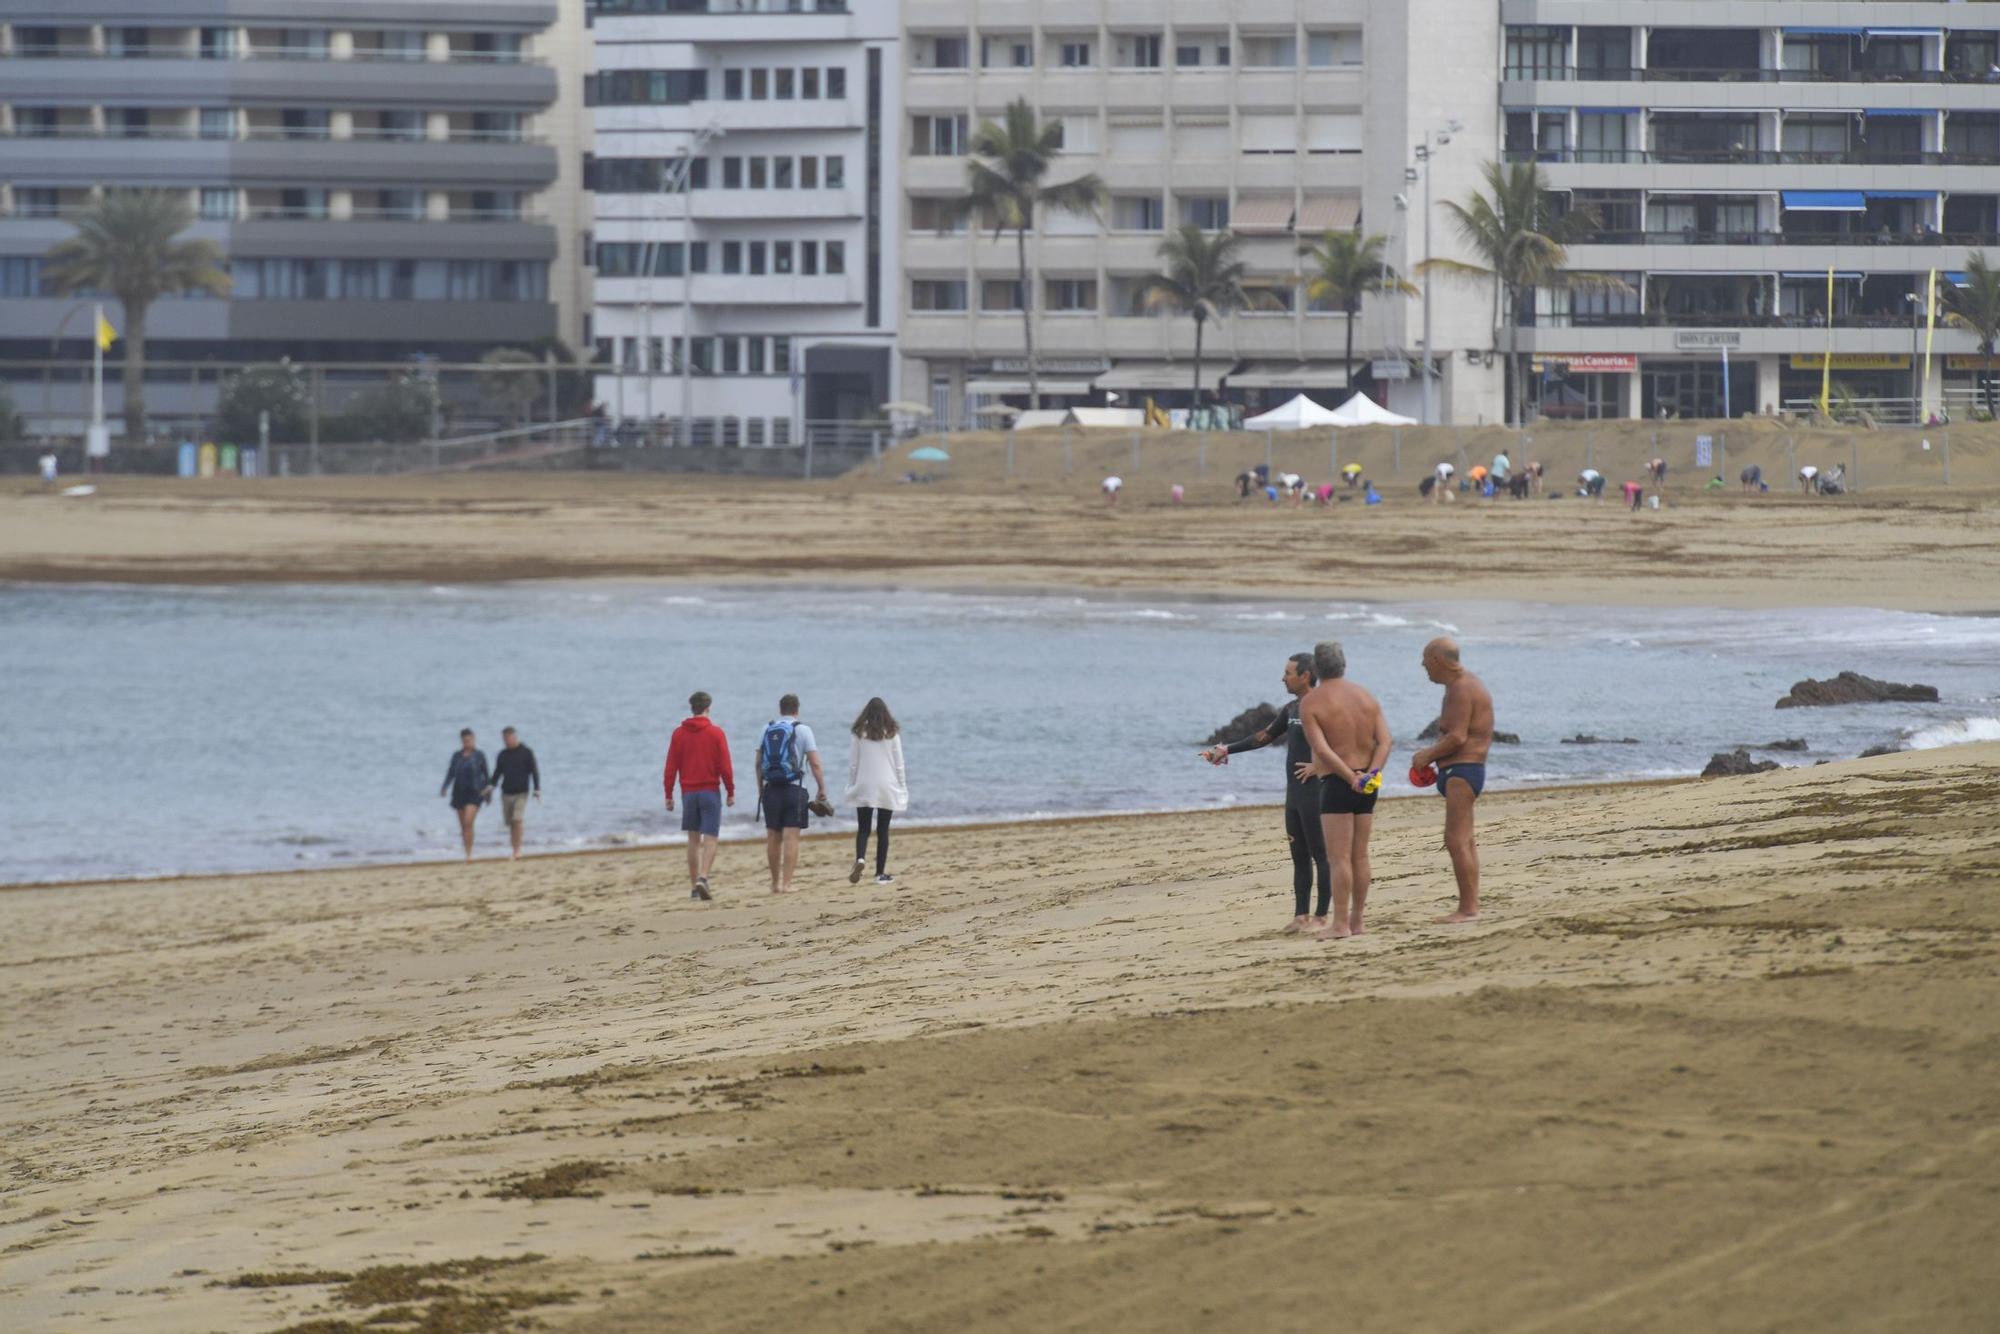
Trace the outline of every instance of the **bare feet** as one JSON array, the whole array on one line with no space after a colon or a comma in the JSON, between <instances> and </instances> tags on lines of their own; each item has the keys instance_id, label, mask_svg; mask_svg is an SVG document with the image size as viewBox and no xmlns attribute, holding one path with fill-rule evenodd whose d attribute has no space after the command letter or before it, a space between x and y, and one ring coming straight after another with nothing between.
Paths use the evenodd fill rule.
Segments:
<instances>
[{"instance_id":1,"label":"bare feet","mask_svg":"<svg viewBox=\"0 0 2000 1334\"><path fill-rule=\"evenodd\" d=\"M1290 935L1299 934L1309 929L1311 919L1306 916L1295 916L1282 930L1281 934Z\"/></svg>"},{"instance_id":2,"label":"bare feet","mask_svg":"<svg viewBox=\"0 0 2000 1334\"><path fill-rule=\"evenodd\" d=\"M1307 932L1314 933L1325 930L1328 926L1329 918L1323 915L1316 915L1307 918Z\"/></svg>"},{"instance_id":3,"label":"bare feet","mask_svg":"<svg viewBox=\"0 0 2000 1334\"><path fill-rule=\"evenodd\" d=\"M1311 934L1315 940L1345 939L1354 933L1346 925L1334 924Z\"/></svg>"},{"instance_id":4,"label":"bare feet","mask_svg":"<svg viewBox=\"0 0 2000 1334\"><path fill-rule=\"evenodd\" d=\"M1456 912L1434 919L1434 924L1448 924L1452 925L1469 923L1478 920L1478 912Z\"/></svg>"},{"instance_id":5,"label":"bare feet","mask_svg":"<svg viewBox=\"0 0 2000 1334\"><path fill-rule=\"evenodd\" d=\"M1365 934L1361 916L1351 916L1348 925L1348 935L1353 936L1359 936Z\"/></svg>"}]
</instances>

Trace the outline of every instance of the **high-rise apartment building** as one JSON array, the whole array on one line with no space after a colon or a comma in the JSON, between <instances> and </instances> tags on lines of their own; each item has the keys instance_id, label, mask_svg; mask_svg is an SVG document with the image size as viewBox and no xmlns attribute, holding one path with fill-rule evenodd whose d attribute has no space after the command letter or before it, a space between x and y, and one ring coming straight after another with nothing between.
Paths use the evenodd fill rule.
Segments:
<instances>
[{"instance_id":1,"label":"high-rise apartment building","mask_svg":"<svg viewBox=\"0 0 2000 1334\"><path fill-rule=\"evenodd\" d=\"M1539 164L1562 205L1592 210L1596 226L1568 252L1571 269L1617 279L1592 291L1541 291L1521 339L1541 363L1534 387L1544 412L1574 415L1718 415L1808 408L1827 387L1891 417L1969 408L1977 360L1969 334L1942 326L1929 336L1931 282L1951 283L1972 250L2000 247L2000 5L1957 3L1770 3L1739 6L1621 0L1502 0L1501 94L1506 159Z\"/></svg>"},{"instance_id":2,"label":"high-rise apartment building","mask_svg":"<svg viewBox=\"0 0 2000 1334\"><path fill-rule=\"evenodd\" d=\"M599 397L621 421L686 421L690 441L742 446L783 445L804 439L803 433L874 417L897 392L893 353L899 282L898 12L895 0L595 0L590 101L595 148L588 175L594 195L596 342Z\"/></svg>"},{"instance_id":3,"label":"high-rise apartment building","mask_svg":"<svg viewBox=\"0 0 2000 1334\"><path fill-rule=\"evenodd\" d=\"M1237 234L1250 269L1255 308L1208 323L1202 388L1222 386L1255 404L1307 390L1335 399L1352 384L1373 386L1398 410L1420 413L1424 303L1402 296L1368 299L1355 320L1353 377L1344 363L1348 315L1306 295L1309 264L1299 253L1331 229L1385 235L1387 261L1407 275L1425 258L1422 198L1463 198L1497 149L1498 7L1441 0L1241 0L1224 6L1193 0L905 0L903 79L905 174L901 349L906 395L922 397L942 422L976 423L984 406L1027 390L1020 307L1032 304L1044 403L1190 401L1195 324L1184 316L1149 313L1137 301L1144 279L1161 270L1160 241L1183 223ZM1012 236L997 240L950 206L965 189L969 136L1018 97L1061 125L1063 150L1050 182L1093 171L1107 183L1108 203L1100 216L1046 216L1028 238L1032 286L1022 289ZM1490 288L1442 280L1429 303L1439 420L1498 419L1500 374L1485 353L1494 345ZM1466 258L1456 234L1434 222L1431 254Z\"/></svg>"},{"instance_id":4,"label":"high-rise apartment building","mask_svg":"<svg viewBox=\"0 0 2000 1334\"><path fill-rule=\"evenodd\" d=\"M400 360L416 355L466 361L495 346L583 336L588 294L580 258L580 0L0 0L0 363L48 357L58 331L69 354L87 346L87 322L44 281L41 256L73 231L69 220L102 189L141 186L184 192L198 219L192 234L215 240L227 255L234 286L229 299L166 298L153 307L148 327L153 361ZM163 386L151 404L158 414L199 416L211 406ZM15 405L33 417L45 395L16 386ZM52 411L73 417L78 404L65 400Z\"/></svg>"}]
</instances>

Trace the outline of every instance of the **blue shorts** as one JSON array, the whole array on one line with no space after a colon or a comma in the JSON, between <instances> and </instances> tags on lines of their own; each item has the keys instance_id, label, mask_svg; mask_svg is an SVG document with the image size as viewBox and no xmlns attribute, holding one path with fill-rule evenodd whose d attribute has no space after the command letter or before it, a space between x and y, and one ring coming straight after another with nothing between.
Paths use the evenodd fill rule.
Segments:
<instances>
[{"instance_id":1,"label":"blue shorts","mask_svg":"<svg viewBox=\"0 0 2000 1334\"><path fill-rule=\"evenodd\" d=\"M684 792L681 827L684 832L718 837L722 810L721 792L714 790Z\"/></svg>"},{"instance_id":2,"label":"blue shorts","mask_svg":"<svg viewBox=\"0 0 2000 1334\"><path fill-rule=\"evenodd\" d=\"M1454 778L1462 780L1470 785L1475 799L1482 794L1486 778L1486 764L1481 762L1440 765L1438 769L1437 790L1440 796L1446 796L1449 783Z\"/></svg>"},{"instance_id":3,"label":"blue shorts","mask_svg":"<svg viewBox=\"0 0 2000 1334\"><path fill-rule=\"evenodd\" d=\"M767 831L777 831L787 829L805 830L808 826L809 819L807 791L803 784L776 782L766 784L762 791L762 806Z\"/></svg>"}]
</instances>

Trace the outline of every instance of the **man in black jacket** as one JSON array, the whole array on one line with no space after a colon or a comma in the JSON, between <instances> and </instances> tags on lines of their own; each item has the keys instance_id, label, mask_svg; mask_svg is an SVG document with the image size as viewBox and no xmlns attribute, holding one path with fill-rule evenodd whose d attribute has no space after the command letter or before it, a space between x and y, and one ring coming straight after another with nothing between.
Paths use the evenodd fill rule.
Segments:
<instances>
[{"instance_id":1,"label":"man in black jacket","mask_svg":"<svg viewBox=\"0 0 2000 1334\"><path fill-rule=\"evenodd\" d=\"M509 829L513 858L518 860L521 853L526 808L531 794L538 801L541 794L538 766L532 749L521 742L515 727L503 728L503 747L495 757L494 780L500 790L503 817Z\"/></svg>"},{"instance_id":2,"label":"man in black jacket","mask_svg":"<svg viewBox=\"0 0 2000 1334\"><path fill-rule=\"evenodd\" d=\"M1297 778L1299 764L1311 762L1312 754L1298 716L1298 699L1315 685L1312 653L1298 653L1287 660L1282 685L1293 697L1268 727L1248 737L1200 752L1201 757L1216 765L1226 764L1230 755L1267 747L1284 738L1287 747L1285 821L1294 870L1295 915L1283 933L1295 934L1324 928L1330 907L1331 877L1320 816L1320 778ZM1317 884L1316 914L1311 912L1315 880Z\"/></svg>"}]
</instances>

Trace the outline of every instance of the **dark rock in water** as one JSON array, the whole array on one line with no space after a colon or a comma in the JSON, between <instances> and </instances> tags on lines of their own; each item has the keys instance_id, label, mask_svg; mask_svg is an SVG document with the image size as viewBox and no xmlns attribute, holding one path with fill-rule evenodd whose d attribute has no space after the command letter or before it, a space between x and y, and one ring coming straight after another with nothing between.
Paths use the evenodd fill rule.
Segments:
<instances>
[{"instance_id":1,"label":"dark rock in water","mask_svg":"<svg viewBox=\"0 0 2000 1334\"><path fill-rule=\"evenodd\" d=\"M1269 703L1260 703L1247 709L1209 735L1201 744L1209 746L1231 742L1248 737L1269 727L1278 717L1280 710Z\"/></svg>"},{"instance_id":2,"label":"dark rock in water","mask_svg":"<svg viewBox=\"0 0 2000 1334\"><path fill-rule=\"evenodd\" d=\"M1436 740L1440 734L1439 720L1433 719L1415 738L1419 741L1429 741ZM1493 736L1494 743L1520 745L1520 736L1515 733L1495 729Z\"/></svg>"},{"instance_id":3,"label":"dark rock in water","mask_svg":"<svg viewBox=\"0 0 2000 1334\"><path fill-rule=\"evenodd\" d=\"M1776 761L1757 761L1752 759L1747 748L1740 747L1733 751L1716 753L1702 772L1701 777L1738 776L1774 770L1781 767Z\"/></svg>"},{"instance_id":4,"label":"dark rock in water","mask_svg":"<svg viewBox=\"0 0 2000 1334\"><path fill-rule=\"evenodd\" d=\"M1791 752L1804 752L1809 748L1805 739L1801 738L1775 740L1753 748L1757 750Z\"/></svg>"},{"instance_id":5,"label":"dark rock in water","mask_svg":"<svg viewBox=\"0 0 2000 1334\"><path fill-rule=\"evenodd\" d=\"M1894 745L1876 745L1865 749L1858 758L1869 758L1885 755L1901 753L1901 747Z\"/></svg>"},{"instance_id":6,"label":"dark rock in water","mask_svg":"<svg viewBox=\"0 0 2000 1334\"><path fill-rule=\"evenodd\" d=\"M1577 736L1560 739L1561 744L1582 745L1597 745L1601 744L1632 745L1641 744L1637 738L1608 738L1587 734L1578 734Z\"/></svg>"},{"instance_id":7,"label":"dark rock in water","mask_svg":"<svg viewBox=\"0 0 2000 1334\"><path fill-rule=\"evenodd\" d=\"M1777 702L1776 708L1814 707L1877 702L1939 702L1939 693L1933 686L1884 682L1848 671L1826 680L1808 679L1794 684L1789 694Z\"/></svg>"}]
</instances>

